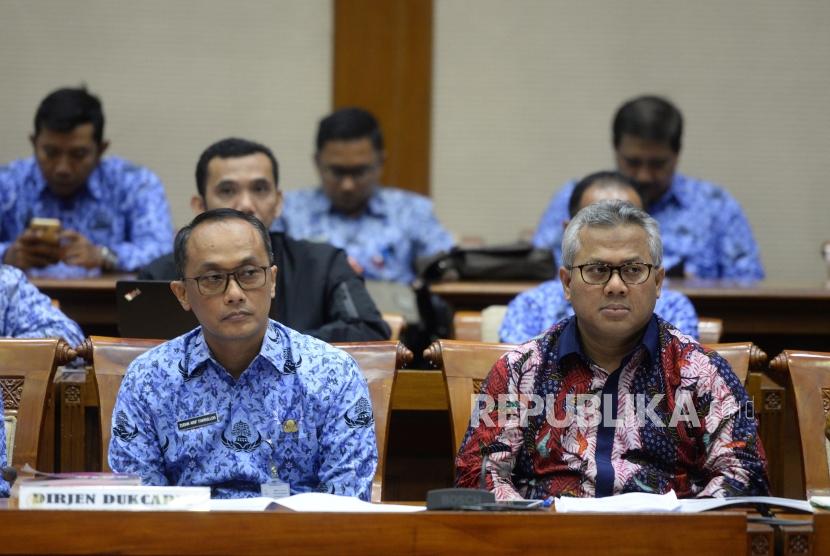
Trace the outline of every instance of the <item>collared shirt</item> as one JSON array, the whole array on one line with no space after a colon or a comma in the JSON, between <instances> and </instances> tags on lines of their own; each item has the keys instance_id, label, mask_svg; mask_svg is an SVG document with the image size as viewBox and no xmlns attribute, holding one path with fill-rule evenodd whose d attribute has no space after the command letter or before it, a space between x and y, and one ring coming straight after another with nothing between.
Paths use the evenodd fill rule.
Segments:
<instances>
[{"instance_id":1,"label":"collared shirt","mask_svg":"<svg viewBox=\"0 0 830 556\"><path fill-rule=\"evenodd\" d=\"M215 497L259 496L261 484L269 480L271 467L276 466L279 479L290 484L291 494L320 491L369 499L377 458L374 422L367 384L354 360L342 351L316 339L298 333L270 320L260 352L236 381L212 356L205 342L201 327L155 348L136 359L127 370L115 404L109 462L113 471L138 474L147 485L211 486Z\"/></svg>"},{"instance_id":2,"label":"collared shirt","mask_svg":"<svg viewBox=\"0 0 830 556\"><path fill-rule=\"evenodd\" d=\"M508 343L523 343L540 334L561 320L574 314L573 308L565 297L561 281L551 280L543 283L536 287L521 293L509 303L507 310L499 331L500 341ZM694 306L684 294L664 288L656 303L654 312L686 334L698 340L698 319Z\"/></svg>"},{"instance_id":3,"label":"collared shirt","mask_svg":"<svg viewBox=\"0 0 830 556\"><path fill-rule=\"evenodd\" d=\"M664 249L663 265L669 276L684 276L708 279L759 280L764 278L764 271L760 258L760 254L749 223L739 203L724 189L709 182L675 173L669 190L657 202L648 207L648 213L658 221ZM569 219L568 204L576 182L572 181L565 184L551 201L540 222L533 240L534 246L552 248L557 261L561 262L561 244L563 233L563 222Z\"/></svg>"},{"instance_id":4,"label":"collared shirt","mask_svg":"<svg viewBox=\"0 0 830 556\"><path fill-rule=\"evenodd\" d=\"M343 249L363 267L365 279L382 280L409 283L415 278L414 264L417 259L450 249L454 244L452 237L441 225L433 213L432 202L426 197L404 190L383 186L375 189L364 212L356 217L347 216L335 210L322 188L288 191L285 195L285 207L281 217L272 226L273 231L284 231L292 237L330 243Z\"/></svg>"},{"instance_id":5,"label":"collared shirt","mask_svg":"<svg viewBox=\"0 0 830 556\"><path fill-rule=\"evenodd\" d=\"M478 487L484 454L488 456L484 466L486 484L500 500L522 498L542 499L548 496L598 497L637 491L663 494L672 489L681 497L764 495L768 492L765 458L746 391L723 358L686 337L657 316L652 317L639 344L623 359L619 368L609 373L583 354L576 316L561 322L545 333L499 358L482 386L480 400L456 460L458 487Z\"/></svg>"},{"instance_id":6,"label":"collared shirt","mask_svg":"<svg viewBox=\"0 0 830 556\"><path fill-rule=\"evenodd\" d=\"M32 217L59 218L64 230L76 230L96 245L108 247L117 257L117 271L133 271L157 257L170 251L173 240L173 229L164 188L157 176L147 169L116 157L103 158L83 187L70 199L62 199L54 195L48 187L33 156L12 162L0 169L0 259L19 235L25 231ZM100 269L88 269L60 262L41 269L31 269L29 274L34 276L77 277L100 274Z\"/></svg>"},{"instance_id":7,"label":"collared shirt","mask_svg":"<svg viewBox=\"0 0 830 556\"><path fill-rule=\"evenodd\" d=\"M0 326L0 337L31 338L61 337L74 347L80 344L85 337L77 324L52 305L51 300L34 286L19 269L6 265L0 265Z\"/></svg>"}]
</instances>

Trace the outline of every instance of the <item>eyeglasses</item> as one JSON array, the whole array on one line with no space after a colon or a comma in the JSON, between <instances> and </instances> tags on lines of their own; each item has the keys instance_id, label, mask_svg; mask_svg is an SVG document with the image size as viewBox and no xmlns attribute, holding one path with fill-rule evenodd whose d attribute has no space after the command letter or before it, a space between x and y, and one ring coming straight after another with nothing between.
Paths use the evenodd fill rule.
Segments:
<instances>
[{"instance_id":1,"label":"eyeglasses","mask_svg":"<svg viewBox=\"0 0 830 556\"><path fill-rule=\"evenodd\" d=\"M194 280L201 295L207 296L221 294L225 293L229 284L231 276L242 290L251 290L265 286L268 266L245 266L234 271L228 272L213 271L199 276L191 277L185 277L186 280Z\"/></svg>"},{"instance_id":2,"label":"eyeglasses","mask_svg":"<svg viewBox=\"0 0 830 556\"><path fill-rule=\"evenodd\" d=\"M567 267L568 270L579 269L582 278L585 283L592 285L605 285L611 278L615 270L626 285L635 285L643 283L649 278L651 270L654 266L653 264L643 263L628 263L621 265L610 265L602 263L591 263L580 265Z\"/></svg>"},{"instance_id":3,"label":"eyeglasses","mask_svg":"<svg viewBox=\"0 0 830 556\"><path fill-rule=\"evenodd\" d=\"M328 165L321 164L321 171L337 182L349 177L356 181L365 181L377 167L376 164L352 166Z\"/></svg>"}]
</instances>

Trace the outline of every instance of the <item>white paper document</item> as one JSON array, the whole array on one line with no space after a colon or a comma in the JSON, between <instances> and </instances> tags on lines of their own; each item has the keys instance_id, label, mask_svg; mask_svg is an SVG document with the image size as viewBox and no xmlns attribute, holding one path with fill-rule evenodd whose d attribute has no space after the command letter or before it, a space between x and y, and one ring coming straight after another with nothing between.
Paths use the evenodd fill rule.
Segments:
<instances>
[{"instance_id":1,"label":"white paper document","mask_svg":"<svg viewBox=\"0 0 830 556\"><path fill-rule=\"evenodd\" d=\"M386 504L373 504L356 498L322 493L304 493L278 499L263 497L232 499L212 499L207 505L193 509L216 511L264 511L272 502L296 512L328 512L351 513L411 513L425 510L425 506L417 506Z\"/></svg>"},{"instance_id":2,"label":"white paper document","mask_svg":"<svg viewBox=\"0 0 830 556\"><path fill-rule=\"evenodd\" d=\"M347 513L351 512L360 513L370 512L375 513L412 513L426 510L425 506L417 506L386 504L374 504L363 501L358 498L321 493L304 493L276 500L277 504L292 510L300 512L336 512Z\"/></svg>"},{"instance_id":3,"label":"white paper document","mask_svg":"<svg viewBox=\"0 0 830 556\"><path fill-rule=\"evenodd\" d=\"M630 493L600 498L586 498L560 497L555 499L555 508L557 513L578 512L598 512L607 513L630 512L669 512L676 511L679 507L679 502L674 491L672 490L662 495L647 493Z\"/></svg>"}]
</instances>

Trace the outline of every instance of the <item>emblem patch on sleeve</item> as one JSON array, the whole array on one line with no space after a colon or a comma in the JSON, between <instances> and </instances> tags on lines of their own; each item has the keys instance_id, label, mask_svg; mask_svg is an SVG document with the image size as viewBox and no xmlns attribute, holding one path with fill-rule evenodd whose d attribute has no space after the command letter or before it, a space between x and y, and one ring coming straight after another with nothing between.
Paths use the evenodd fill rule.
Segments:
<instances>
[{"instance_id":1,"label":"emblem patch on sleeve","mask_svg":"<svg viewBox=\"0 0 830 556\"><path fill-rule=\"evenodd\" d=\"M123 411L120 411L116 414L115 425L112 430L112 434L118 438L126 442L132 441L138 434L137 426L131 423Z\"/></svg>"},{"instance_id":2,"label":"emblem patch on sleeve","mask_svg":"<svg viewBox=\"0 0 830 556\"><path fill-rule=\"evenodd\" d=\"M365 397L361 397L353 407L347 411L344 418L347 425L351 428L357 428L366 427L372 425L374 421L370 402Z\"/></svg>"}]
</instances>

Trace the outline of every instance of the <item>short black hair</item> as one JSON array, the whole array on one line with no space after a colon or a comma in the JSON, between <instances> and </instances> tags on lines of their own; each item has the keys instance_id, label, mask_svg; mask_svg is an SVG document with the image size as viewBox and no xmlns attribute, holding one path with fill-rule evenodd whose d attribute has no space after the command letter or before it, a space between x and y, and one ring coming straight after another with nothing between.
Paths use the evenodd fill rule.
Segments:
<instances>
[{"instance_id":1,"label":"short black hair","mask_svg":"<svg viewBox=\"0 0 830 556\"><path fill-rule=\"evenodd\" d=\"M340 109L322 119L319 124L316 140L316 146L317 152L321 151L327 142L342 140L355 140L369 137L375 151L383 151L384 145L382 133L377 120L370 112L358 107L349 107Z\"/></svg>"},{"instance_id":2,"label":"short black hair","mask_svg":"<svg viewBox=\"0 0 830 556\"><path fill-rule=\"evenodd\" d=\"M675 153L679 153L681 148L683 125L683 118L681 112L670 102L665 98L647 95L632 99L623 104L618 110L613 121L613 144L615 148L619 147L623 135L630 135L644 140L657 142L663 144L668 144Z\"/></svg>"},{"instance_id":3,"label":"short black hair","mask_svg":"<svg viewBox=\"0 0 830 556\"><path fill-rule=\"evenodd\" d=\"M266 155L271 162L274 184L278 188L279 178L279 170L278 163L272 151L266 146L256 142L240 138L231 137L220 140L207 147L200 156L196 167L195 176L198 193L203 197L205 197L208 168L209 162L215 158L238 158L260 153Z\"/></svg>"},{"instance_id":4,"label":"short black hair","mask_svg":"<svg viewBox=\"0 0 830 556\"><path fill-rule=\"evenodd\" d=\"M205 223L237 219L245 221L252 225L260 234L268 256L269 264L273 264L273 257L272 244L269 232L260 220L255 217L233 209L221 208L206 211L198 215L187 225L178 231L174 243L174 258L178 279L185 279L185 269L187 262L187 244L192 233L196 228Z\"/></svg>"},{"instance_id":5,"label":"short black hair","mask_svg":"<svg viewBox=\"0 0 830 556\"><path fill-rule=\"evenodd\" d=\"M68 133L81 124L92 123L94 140L100 145L103 141L104 117L101 102L97 97L89 93L85 87L79 88L61 88L52 92L42 100L35 114L34 123L35 137L45 128L55 132Z\"/></svg>"},{"instance_id":6,"label":"short black hair","mask_svg":"<svg viewBox=\"0 0 830 556\"><path fill-rule=\"evenodd\" d=\"M643 202L643 198L641 187L637 181L617 171L600 171L588 175L583 178L575 185L570 197L568 207L570 218L573 218L580 209L580 205L585 192L590 188L596 185L606 186L610 188L615 187L627 187L635 191Z\"/></svg>"}]
</instances>

